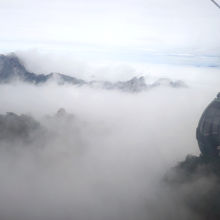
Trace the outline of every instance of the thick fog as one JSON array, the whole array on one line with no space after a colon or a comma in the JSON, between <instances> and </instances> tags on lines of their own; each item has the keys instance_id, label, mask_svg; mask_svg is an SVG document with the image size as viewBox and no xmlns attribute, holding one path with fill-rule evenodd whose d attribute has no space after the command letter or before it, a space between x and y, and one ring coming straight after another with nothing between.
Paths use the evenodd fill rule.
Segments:
<instances>
[{"instance_id":1,"label":"thick fog","mask_svg":"<svg viewBox=\"0 0 220 220\"><path fill-rule=\"evenodd\" d=\"M196 219L195 213L187 207L183 201L184 195L204 185L208 188L213 181L196 182L193 186L189 184L176 191L171 190L164 186L163 179L169 170L185 158L187 154L200 155L195 136L195 130L199 119L205 107L217 95L219 82L218 70L213 68L167 68L163 72L155 68L156 77L165 76L182 79L189 86L185 88L171 88L164 86L133 94L119 91L113 91L68 85L59 86L52 82L41 86L35 86L24 83L0 84L0 117L2 136L0 136L0 173L1 177L0 186L0 219L43 220L54 219L99 220L135 220ZM149 75L149 80L154 76L153 67ZM19 133L22 129L26 131L24 135ZM146 80L149 74L145 72Z\"/></svg>"}]
</instances>

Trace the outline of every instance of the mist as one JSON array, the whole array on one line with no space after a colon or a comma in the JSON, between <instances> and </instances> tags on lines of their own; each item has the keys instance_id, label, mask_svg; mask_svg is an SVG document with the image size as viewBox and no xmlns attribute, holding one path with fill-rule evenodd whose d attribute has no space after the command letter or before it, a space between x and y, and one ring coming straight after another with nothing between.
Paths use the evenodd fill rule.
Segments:
<instances>
[{"instance_id":1,"label":"mist","mask_svg":"<svg viewBox=\"0 0 220 220\"><path fill-rule=\"evenodd\" d=\"M22 0L0 0L0 45L2 56L0 53L0 220L196 220L220 220L220 214L220 161L208 161L200 153L196 138L196 130L201 114L219 91L220 79L220 57L219 0L165 0L113 0L109 1L91 0L40 0L36 1Z\"/></svg>"},{"instance_id":2,"label":"mist","mask_svg":"<svg viewBox=\"0 0 220 220\"><path fill-rule=\"evenodd\" d=\"M183 197L202 184L189 184L180 189L168 188L163 183L164 176L179 162L184 160L187 154L200 155L195 136L195 130L202 111L215 96L218 91L218 69L186 67L188 69L178 68L183 72L175 72L177 67L167 67L163 71L151 68L151 74L155 77L166 76L183 80L189 86L185 88L171 88L164 86L138 93L129 93L117 91L67 85L60 86L52 82L39 86L18 82L0 85L0 113L3 121L7 126L2 128L6 135L0 138L1 153L0 166L0 213L1 219L46 220L44 219L111 220L146 219L150 220L169 219L195 219L199 217L185 205ZM15 126L19 131L19 126L26 129L25 135L15 135L16 131ZM214 184L213 181L205 179L202 183ZM8 114L6 112L14 112L15 116ZM183 74L190 71L189 75ZM153 75L154 71L159 74ZM147 76L152 77L145 72Z\"/></svg>"}]
</instances>

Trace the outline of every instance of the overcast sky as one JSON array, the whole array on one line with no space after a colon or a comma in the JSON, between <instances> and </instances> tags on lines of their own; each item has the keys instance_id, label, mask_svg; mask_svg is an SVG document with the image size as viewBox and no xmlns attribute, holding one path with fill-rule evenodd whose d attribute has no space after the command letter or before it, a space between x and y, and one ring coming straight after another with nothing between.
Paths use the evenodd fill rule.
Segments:
<instances>
[{"instance_id":1,"label":"overcast sky","mask_svg":"<svg viewBox=\"0 0 220 220\"><path fill-rule=\"evenodd\" d=\"M0 43L1 53L18 50L37 49L43 52L70 53L81 58L88 59L99 59L103 58L110 59L144 61L145 59L152 60L157 56L157 61L164 60L164 56L172 57L177 55L182 57L201 56L209 57L214 62L219 62L220 50L220 10L209 0L107 0L37 0L0 0L0 26L1 30L0 39Z\"/></svg>"}]
</instances>

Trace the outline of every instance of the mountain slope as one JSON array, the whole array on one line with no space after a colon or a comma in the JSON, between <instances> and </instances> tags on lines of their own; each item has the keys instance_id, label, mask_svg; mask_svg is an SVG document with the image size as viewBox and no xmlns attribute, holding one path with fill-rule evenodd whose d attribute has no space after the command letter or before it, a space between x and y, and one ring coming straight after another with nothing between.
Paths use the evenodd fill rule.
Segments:
<instances>
[{"instance_id":1,"label":"mountain slope","mask_svg":"<svg viewBox=\"0 0 220 220\"><path fill-rule=\"evenodd\" d=\"M17 56L13 55L7 55L9 56L1 55L0 56L0 82L3 83L8 83L14 80L19 80L31 83L38 84L44 83L53 78L57 78L56 79L59 84L65 83L78 84L84 84L84 81L79 79L62 74L57 73L45 74L37 74L27 71L26 69Z\"/></svg>"}]
</instances>

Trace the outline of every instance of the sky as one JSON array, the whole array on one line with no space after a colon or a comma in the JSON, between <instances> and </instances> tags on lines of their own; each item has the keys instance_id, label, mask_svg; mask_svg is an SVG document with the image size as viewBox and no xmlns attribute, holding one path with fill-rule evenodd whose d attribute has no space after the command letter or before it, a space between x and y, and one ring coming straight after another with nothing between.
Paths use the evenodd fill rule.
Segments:
<instances>
[{"instance_id":1,"label":"sky","mask_svg":"<svg viewBox=\"0 0 220 220\"><path fill-rule=\"evenodd\" d=\"M1 53L11 52L18 50L31 50L36 49L43 53L69 54L83 60L112 60L132 62L175 63L192 64L200 65L202 60L207 60L207 65L218 65L220 62L220 30L219 26L220 18L220 10L209 0L130 0L114 0L110 1L104 0L83 0L79 1L73 0L65 0L61 1L55 0L0 0L0 26L1 30L0 43Z\"/></svg>"}]
</instances>

